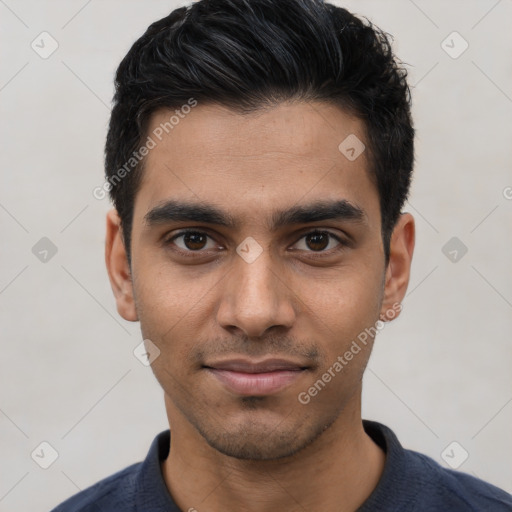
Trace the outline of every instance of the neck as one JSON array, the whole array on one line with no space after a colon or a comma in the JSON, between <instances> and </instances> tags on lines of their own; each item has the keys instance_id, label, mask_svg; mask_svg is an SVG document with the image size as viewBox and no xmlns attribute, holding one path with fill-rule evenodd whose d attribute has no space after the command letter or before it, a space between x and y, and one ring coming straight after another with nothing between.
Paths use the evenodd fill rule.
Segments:
<instances>
[{"instance_id":1,"label":"neck","mask_svg":"<svg viewBox=\"0 0 512 512\"><path fill-rule=\"evenodd\" d=\"M333 425L311 444L292 457L267 461L242 460L227 456L213 449L172 405L166 396L167 413L172 419L171 447L169 455L162 465L164 479L177 505L183 510L211 511L234 510L252 512L272 512L276 510L323 512L353 512L362 505L377 485L384 467L385 455L365 432L361 421L360 398L355 407L347 407Z\"/></svg>"}]
</instances>

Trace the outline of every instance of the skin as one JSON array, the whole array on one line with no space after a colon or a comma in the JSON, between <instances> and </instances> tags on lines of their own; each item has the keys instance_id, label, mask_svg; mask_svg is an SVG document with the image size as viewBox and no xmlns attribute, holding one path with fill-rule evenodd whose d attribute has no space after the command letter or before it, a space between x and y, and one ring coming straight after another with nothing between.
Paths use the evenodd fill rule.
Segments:
<instances>
[{"instance_id":1,"label":"skin","mask_svg":"<svg viewBox=\"0 0 512 512\"><path fill-rule=\"evenodd\" d=\"M308 390L366 328L373 326L403 299L408 285L415 238L414 219L408 212L401 215L393 232L389 264L385 265L378 192L370 178L366 153L350 162L337 148L350 133L365 141L364 123L335 106L317 102L291 102L244 116L217 105L198 105L146 157L143 179L135 201L132 237L132 265L128 265L119 219L115 209L107 214L106 262L119 313L125 320L140 321L142 334L160 349L151 367L163 390L172 438L169 457L161 464L165 483L181 510L296 511L354 511L370 496L382 473L386 456L363 430L361 415L362 376L371 352L372 340L307 404L299 403L298 394ZM247 398L230 391L203 366L232 356L259 360L279 356L308 368L276 394ZM361 221L331 219L284 226L272 232L268 225L272 212L313 202L345 199L365 212ZM169 199L212 204L238 221L235 229L194 221L173 221L147 225L145 214ZM263 250L256 260L248 264L235 250L248 237L254 238ZM186 245L184 237L168 240L182 228L194 228L209 235ZM351 242L346 246L324 235L316 243L306 236L314 227ZM148 133L170 117L167 111L154 113Z\"/></svg>"}]
</instances>

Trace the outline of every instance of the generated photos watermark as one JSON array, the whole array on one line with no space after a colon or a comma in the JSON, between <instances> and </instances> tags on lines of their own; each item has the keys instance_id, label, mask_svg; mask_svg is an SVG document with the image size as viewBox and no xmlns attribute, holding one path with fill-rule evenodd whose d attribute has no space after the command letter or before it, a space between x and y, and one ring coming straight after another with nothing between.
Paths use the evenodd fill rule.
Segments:
<instances>
[{"instance_id":1,"label":"generated photos watermark","mask_svg":"<svg viewBox=\"0 0 512 512\"><path fill-rule=\"evenodd\" d=\"M160 123L147 138L143 145L138 150L134 151L130 157L116 173L106 179L102 186L95 187L92 192L95 199L100 200L104 199L110 190L117 185L129 174L130 174L150 151L155 148L165 135L169 134L180 122L180 120L185 118L198 103L194 98L189 98L186 104L182 105L180 109L176 109L167 121Z\"/></svg>"},{"instance_id":2,"label":"generated photos watermark","mask_svg":"<svg viewBox=\"0 0 512 512\"><path fill-rule=\"evenodd\" d=\"M304 405L309 404L312 398L318 395L330 381L340 374L353 358L362 351L362 345L366 346L369 339L373 339L379 331L383 329L387 323L379 319L374 326L365 328L352 342L350 346L343 354L338 356L336 360L321 376L314 384L305 391L300 392L297 397L299 402ZM399 314L403 307L399 302L393 304L392 308L386 311L385 320L392 320Z\"/></svg>"}]
</instances>

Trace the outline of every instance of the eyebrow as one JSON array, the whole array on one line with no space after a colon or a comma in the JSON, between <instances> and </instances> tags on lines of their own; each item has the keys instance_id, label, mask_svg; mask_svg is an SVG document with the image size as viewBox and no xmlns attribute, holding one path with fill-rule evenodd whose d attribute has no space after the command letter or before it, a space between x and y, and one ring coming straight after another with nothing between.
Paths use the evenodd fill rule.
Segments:
<instances>
[{"instance_id":1,"label":"eyebrow","mask_svg":"<svg viewBox=\"0 0 512 512\"><path fill-rule=\"evenodd\" d=\"M330 220L348 221L358 223L366 223L367 215L363 209L347 200L342 199L331 201L317 201L309 204L293 206L285 210L275 211L271 214L270 223L266 225L271 231L275 231L284 226ZM168 200L152 208L144 217L145 224L149 227L179 221L188 221L218 225L232 229L238 228L239 224L233 216L211 204L205 203L194 203L172 200Z\"/></svg>"}]
</instances>

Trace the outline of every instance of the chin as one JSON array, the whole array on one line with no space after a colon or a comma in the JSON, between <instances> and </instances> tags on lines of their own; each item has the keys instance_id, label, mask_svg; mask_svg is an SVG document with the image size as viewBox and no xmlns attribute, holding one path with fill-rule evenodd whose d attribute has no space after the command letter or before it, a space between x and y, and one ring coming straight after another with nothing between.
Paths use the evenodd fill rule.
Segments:
<instances>
[{"instance_id":1,"label":"chin","mask_svg":"<svg viewBox=\"0 0 512 512\"><path fill-rule=\"evenodd\" d=\"M291 457L298 453L314 442L334 421L320 424L314 424L310 425L301 418L298 424L291 424L285 425L286 419L281 418L279 422L275 423L251 420L235 425L231 422L219 432L209 428L196 427L200 434L210 446L219 452L227 456L242 460L262 461L277 460Z\"/></svg>"}]
</instances>

